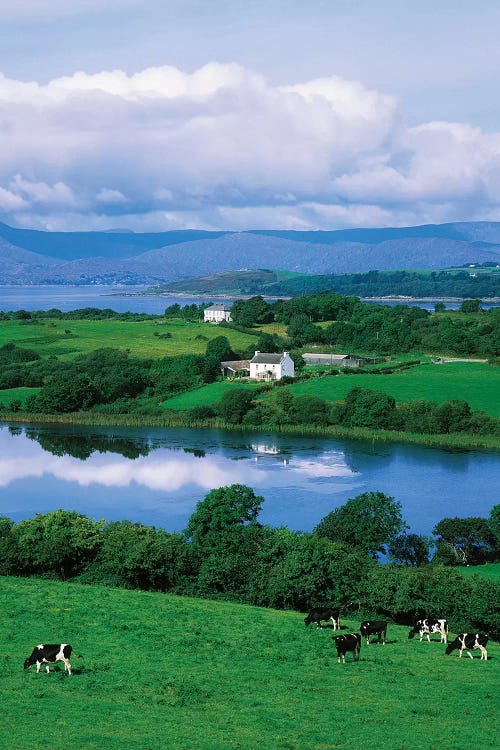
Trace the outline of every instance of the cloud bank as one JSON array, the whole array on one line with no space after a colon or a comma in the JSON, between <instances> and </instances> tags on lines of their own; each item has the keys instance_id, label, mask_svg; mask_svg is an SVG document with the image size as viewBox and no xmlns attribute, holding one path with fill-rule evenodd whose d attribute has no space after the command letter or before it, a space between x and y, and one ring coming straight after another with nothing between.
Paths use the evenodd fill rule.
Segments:
<instances>
[{"instance_id":1,"label":"cloud bank","mask_svg":"<svg viewBox=\"0 0 500 750\"><path fill-rule=\"evenodd\" d=\"M116 69L91 75L81 72L42 84L10 79L0 74L0 220L22 226L52 229L104 229L123 226L140 231L192 227L231 229L264 228L328 229L349 226L377 226L463 220L500 220L500 133L485 133L467 123L432 122L406 127L395 98L335 76L281 86L272 85L261 75L234 64L210 63L189 74L171 66L149 68L132 75Z\"/></svg>"}]
</instances>

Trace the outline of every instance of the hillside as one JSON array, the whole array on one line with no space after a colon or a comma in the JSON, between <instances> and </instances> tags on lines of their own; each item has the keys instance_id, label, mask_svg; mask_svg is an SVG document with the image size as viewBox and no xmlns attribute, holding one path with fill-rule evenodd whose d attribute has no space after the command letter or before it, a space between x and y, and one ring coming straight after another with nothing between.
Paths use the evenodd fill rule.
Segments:
<instances>
[{"instance_id":1,"label":"hillside","mask_svg":"<svg viewBox=\"0 0 500 750\"><path fill-rule=\"evenodd\" d=\"M0 578L0 596L4 625L4 649L0 743L10 750L61 750L68 747L117 750L130 747L152 750L183 747L198 750L242 749L301 750L368 748L461 750L494 748L495 702L499 655L498 644L490 642L488 662L444 655L444 646L434 639L430 643L408 640L408 628L389 624L387 645L362 645L359 663L347 655L345 664L338 665L330 628L304 628L303 614L159 594L29 579ZM37 643L60 641L73 644L72 676L65 676L57 664L49 673L23 670L23 662ZM342 633L359 630L360 618L341 616ZM480 697L481 711L471 710L471 695Z\"/></svg>"},{"instance_id":2,"label":"hillside","mask_svg":"<svg viewBox=\"0 0 500 750\"><path fill-rule=\"evenodd\" d=\"M385 296L485 298L500 297L500 268L477 267L442 269L436 272L386 271L372 271L362 274L334 274L316 275L258 269L254 270L244 269L205 276L159 285L149 290L148 293L169 293L243 295L256 295L288 297L323 291L332 291L345 295L352 295L366 298Z\"/></svg>"},{"instance_id":3,"label":"hillside","mask_svg":"<svg viewBox=\"0 0 500 750\"><path fill-rule=\"evenodd\" d=\"M0 223L0 284L151 283L168 282L243 268L259 268L282 269L303 274L357 273L378 270L409 268L418 269L432 269L464 264L500 261L500 223L484 222L397 228L326 231L277 231L265 230L241 232L190 230L155 233L111 232L47 232L14 228Z\"/></svg>"}]
</instances>

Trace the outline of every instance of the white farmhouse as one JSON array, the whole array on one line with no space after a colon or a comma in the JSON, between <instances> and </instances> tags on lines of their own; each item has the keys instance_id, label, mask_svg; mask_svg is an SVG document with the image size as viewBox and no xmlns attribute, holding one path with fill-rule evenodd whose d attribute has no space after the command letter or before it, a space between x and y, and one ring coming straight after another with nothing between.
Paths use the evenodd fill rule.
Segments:
<instances>
[{"instance_id":1,"label":"white farmhouse","mask_svg":"<svg viewBox=\"0 0 500 750\"><path fill-rule=\"evenodd\" d=\"M278 353L267 353L256 351L254 356L250 361L250 379L259 380L279 380L285 376L294 377L294 363L288 352Z\"/></svg>"},{"instance_id":2,"label":"white farmhouse","mask_svg":"<svg viewBox=\"0 0 500 750\"><path fill-rule=\"evenodd\" d=\"M204 310L204 322L208 322L218 324L223 321L231 322L230 308L222 304L212 304Z\"/></svg>"}]
</instances>

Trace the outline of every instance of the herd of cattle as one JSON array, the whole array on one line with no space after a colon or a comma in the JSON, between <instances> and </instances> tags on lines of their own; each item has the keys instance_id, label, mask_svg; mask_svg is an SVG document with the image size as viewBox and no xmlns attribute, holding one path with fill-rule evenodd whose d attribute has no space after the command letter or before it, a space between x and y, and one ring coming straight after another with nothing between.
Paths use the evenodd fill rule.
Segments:
<instances>
[{"instance_id":1,"label":"herd of cattle","mask_svg":"<svg viewBox=\"0 0 500 750\"><path fill-rule=\"evenodd\" d=\"M409 632L408 638L412 639L418 634L421 643L425 635L430 643L430 634L440 634L440 642L447 645L446 652L447 656L457 649L461 659L464 649L472 660L473 657L471 651L479 648L482 660L487 660L487 650L488 636L483 634L460 633L453 642L448 643L448 624L446 619L424 618L417 620ZM370 644L370 636L377 636L377 642L385 645L388 622L379 620L366 620L360 624L360 633L350 633L333 636L338 656L338 663L345 662L345 654L352 651L353 659L359 659L361 644L361 636L366 639L366 645ZM321 621L332 621L334 631L340 628L340 615L338 609L330 608L312 609L304 620L306 626L315 622L318 628L322 628Z\"/></svg>"},{"instance_id":2,"label":"herd of cattle","mask_svg":"<svg viewBox=\"0 0 500 750\"><path fill-rule=\"evenodd\" d=\"M447 645L445 653L449 655L453 650L458 649L460 658L464 650L473 658L471 651L479 648L481 655L481 660L487 660L487 652L486 647L488 640L488 635L461 633L455 640L448 644L448 625L446 619L425 618L417 620L409 633L409 639L418 634L421 642L425 635L430 643L430 634L440 634L440 642ZM376 636L379 643L385 644L388 622L375 620L366 620L360 624L360 633L350 633L333 636L335 643L339 662L345 663L345 654L352 651L353 659L359 659L361 644L361 636L366 639L366 644L370 644L370 636ZM71 665L69 659L72 653L72 646L68 644L42 644L36 646L29 657L24 661L24 670L36 664L38 673L43 664L49 673L49 665L60 661L64 662L64 668L71 676ZM322 628L321 621L332 621L334 631L340 628L340 621L339 610L331 608L314 609L304 618L305 626L315 622L318 628Z\"/></svg>"}]
</instances>

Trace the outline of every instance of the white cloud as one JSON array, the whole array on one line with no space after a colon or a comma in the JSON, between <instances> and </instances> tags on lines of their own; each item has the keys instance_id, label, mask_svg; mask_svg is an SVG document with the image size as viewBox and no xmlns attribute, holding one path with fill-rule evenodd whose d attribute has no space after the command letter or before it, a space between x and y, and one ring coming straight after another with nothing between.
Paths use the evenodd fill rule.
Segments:
<instances>
[{"instance_id":1,"label":"white cloud","mask_svg":"<svg viewBox=\"0 0 500 750\"><path fill-rule=\"evenodd\" d=\"M141 231L182 227L230 228L283 227L302 229L374 225L469 219L496 211L500 198L500 134L487 134L464 123L432 122L404 128L394 98L335 76L281 86L272 85L261 75L234 64L210 63L189 74L171 66L151 67L130 76L120 69L93 74L79 72L43 84L17 81L0 75L0 209L3 220L25 226L66 229L96 229L118 224Z\"/></svg>"}]
</instances>

